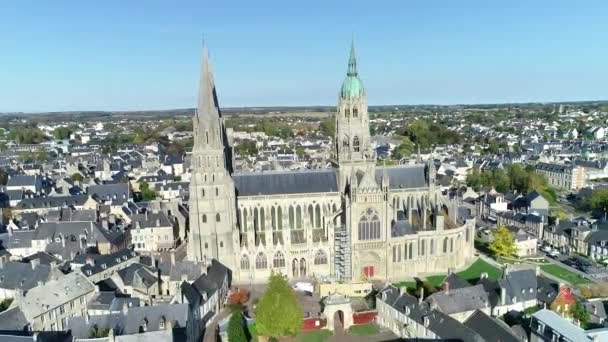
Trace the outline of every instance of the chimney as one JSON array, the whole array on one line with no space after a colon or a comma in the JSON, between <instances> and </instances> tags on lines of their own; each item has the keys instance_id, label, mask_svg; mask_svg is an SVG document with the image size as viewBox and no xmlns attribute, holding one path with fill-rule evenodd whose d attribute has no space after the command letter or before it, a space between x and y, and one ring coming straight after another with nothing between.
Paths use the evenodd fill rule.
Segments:
<instances>
[{"instance_id":1,"label":"chimney","mask_svg":"<svg viewBox=\"0 0 608 342\"><path fill-rule=\"evenodd\" d=\"M422 303L424 298L424 286L421 286L420 289L419 303Z\"/></svg>"},{"instance_id":2,"label":"chimney","mask_svg":"<svg viewBox=\"0 0 608 342\"><path fill-rule=\"evenodd\" d=\"M400 294L401 296L405 294L407 294L407 287L403 286L401 287L400 288Z\"/></svg>"},{"instance_id":3,"label":"chimney","mask_svg":"<svg viewBox=\"0 0 608 342\"><path fill-rule=\"evenodd\" d=\"M501 305L506 305L506 289L503 287L501 287L500 290Z\"/></svg>"},{"instance_id":4,"label":"chimney","mask_svg":"<svg viewBox=\"0 0 608 342\"><path fill-rule=\"evenodd\" d=\"M171 261L171 265L175 265L175 253L172 251L170 254Z\"/></svg>"},{"instance_id":5,"label":"chimney","mask_svg":"<svg viewBox=\"0 0 608 342\"><path fill-rule=\"evenodd\" d=\"M555 222L555 226L558 226L560 224L560 220L559 217L556 217Z\"/></svg>"},{"instance_id":6,"label":"chimney","mask_svg":"<svg viewBox=\"0 0 608 342\"><path fill-rule=\"evenodd\" d=\"M39 287L44 285L44 282L40 280L38 281L37 282L37 286L39 286Z\"/></svg>"},{"instance_id":7,"label":"chimney","mask_svg":"<svg viewBox=\"0 0 608 342\"><path fill-rule=\"evenodd\" d=\"M443 291L447 294L449 294L449 290L450 286L449 287L449 282L444 282L442 285L442 287Z\"/></svg>"},{"instance_id":8,"label":"chimney","mask_svg":"<svg viewBox=\"0 0 608 342\"><path fill-rule=\"evenodd\" d=\"M0 257L0 269L3 269L4 268L4 264L5 260L4 257Z\"/></svg>"},{"instance_id":9,"label":"chimney","mask_svg":"<svg viewBox=\"0 0 608 342\"><path fill-rule=\"evenodd\" d=\"M126 301L123 304L122 311L123 315L127 315L129 306L128 305Z\"/></svg>"},{"instance_id":10,"label":"chimney","mask_svg":"<svg viewBox=\"0 0 608 342\"><path fill-rule=\"evenodd\" d=\"M40 262L40 260L38 259L34 259L30 261L32 270L35 270L39 264Z\"/></svg>"},{"instance_id":11,"label":"chimney","mask_svg":"<svg viewBox=\"0 0 608 342\"><path fill-rule=\"evenodd\" d=\"M160 219L156 219L156 226L159 227L160 227Z\"/></svg>"}]
</instances>

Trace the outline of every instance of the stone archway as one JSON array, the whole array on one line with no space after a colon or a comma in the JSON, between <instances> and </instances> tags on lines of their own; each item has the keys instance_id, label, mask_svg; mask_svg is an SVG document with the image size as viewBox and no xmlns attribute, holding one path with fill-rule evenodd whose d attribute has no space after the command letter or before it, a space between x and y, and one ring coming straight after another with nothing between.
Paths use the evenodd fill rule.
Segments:
<instances>
[{"instance_id":1,"label":"stone archway","mask_svg":"<svg viewBox=\"0 0 608 342\"><path fill-rule=\"evenodd\" d=\"M344 330L344 312L341 310L336 310L334 314L334 331L336 331L336 332Z\"/></svg>"},{"instance_id":2,"label":"stone archway","mask_svg":"<svg viewBox=\"0 0 608 342\"><path fill-rule=\"evenodd\" d=\"M337 327L343 329L349 329L353 324L353 313L350 300L348 297L338 294L331 294L323 300L324 308L323 313L327 320L327 327L330 331L334 331ZM342 322L336 322L336 318L342 319Z\"/></svg>"},{"instance_id":3,"label":"stone archway","mask_svg":"<svg viewBox=\"0 0 608 342\"><path fill-rule=\"evenodd\" d=\"M307 273L307 269L306 260L303 258L301 258L300 261L300 271L299 273L301 278L306 277Z\"/></svg>"},{"instance_id":4,"label":"stone archway","mask_svg":"<svg viewBox=\"0 0 608 342\"><path fill-rule=\"evenodd\" d=\"M298 260L294 258L292 262L292 273L294 278L298 278L299 274L299 264Z\"/></svg>"}]
</instances>

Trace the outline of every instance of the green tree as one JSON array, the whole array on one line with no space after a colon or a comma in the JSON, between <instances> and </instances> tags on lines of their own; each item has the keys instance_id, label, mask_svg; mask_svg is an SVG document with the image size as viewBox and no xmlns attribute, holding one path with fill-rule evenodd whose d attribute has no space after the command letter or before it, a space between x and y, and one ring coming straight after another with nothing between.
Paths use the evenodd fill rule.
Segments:
<instances>
[{"instance_id":1,"label":"green tree","mask_svg":"<svg viewBox=\"0 0 608 342\"><path fill-rule=\"evenodd\" d=\"M247 140L240 142L239 144L235 146L235 152L241 156L250 156L257 155L258 153L258 149L255 141Z\"/></svg>"},{"instance_id":2,"label":"green tree","mask_svg":"<svg viewBox=\"0 0 608 342\"><path fill-rule=\"evenodd\" d=\"M597 210L602 212L608 208L608 189L599 189L593 191L589 200L590 205L592 209Z\"/></svg>"},{"instance_id":3,"label":"green tree","mask_svg":"<svg viewBox=\"0 0 608 342\"><path fill-rule=\"evenodd\" d=\"M12 302L13 302L13 298L6 298L0 302L0 312L2 312L9 308Z\"/></svg>"},{"instance_id":4,"label":"green tree","mask_svg":"<svg viewBox=\"0 0 608 342\"><path fill-rule=\"evenodd\" d=\"M583 329L587 329L590 322L590 315L589 313L583 305L578 301L577 301L571 310L571 314L574 319L580 323L580 325Z\"/></svg>"},{"instance_id":5,"label":"green tree","mask_svg":"<svg viewBox=\"0 0 608 342\"><path fill-rule=\"evenodd\" d=\"M320 132L324 135L332 138L335 136L336 126L335 122L335 118L332 116L321 121L319 128Z\"/></svg>"},{"instance_id":6,"label":"green tree","mask_svg":"<svg viewBox=\"0 0 608 342\"><path fill-rule=\"evenodd\" d=\"M149 201L153 200L157 197L157 193L152 189L150 187L148 183L144 181L140 183L139 187L141 195L141 199L144 201Z\"/></svg>"},{"instance_id":7,"label":"green tree","mask_svg":"<svg viewBox=\"0 0 608 342\"><path fill-rule=\"evenodd\" d=\"M290 287L285 276L279 273L272 272L268 287L256 308L256 325L257 331L260 336L266 336L272 338L276 338L286 336L295 336L300 330L303 319L301 308L296 299L294 292Z\"/></svg>"},{"instance_id":8,"label":"green tree","mask_svg":"<svg viewBox=\"0 0 608 342\"><path fill-rule=\"evenodd\" d=\"M78 173L73 173L75 174L71 175L71 179L74 181L82 182L84 180L84 176L83 178L82 174Z\"/></svg>"},{"instance_id":9,"label":"green tree","mask_svg":"<svg viewBox=\"0 0 608 342\"><path fill-rule=\"evenodd\" d=\"M415 144L409 139L410 138L406 136L402 138L402 140L401 144L395 148L392 152L392 159L399 160L405 157L409 156L413 153L415 148Z\"/></svg>"},{"instance_id":10,"label":"green tree","mask_svg":"<svg viewBox=\"0 0 608 342\"><path fill-rule=\"evenodd\" d=\"M90 333L89 334L89 338L103 338L108 337L110 329L106 328L100 328L96 325L94 325L91 329Z\"/></svg>"},{"instance_id":11,"label":"green tree","mask_svg":"<svg viewBox=\"0 0 608 342\"><path fill-rule=\"evenodd\" d=\"M304 148L300 146L297 146L295 150L298 157L300 159L304 158L306 154Z\"/></svg>"},{"instance_id":12,"label":"green tree","mask_svg":"<svg viewBox=\"0 0 608 342\"><path fill-rule=\"evenodd\" d=\"M489 249L495 256L510 257L515 256L517 251L513 234L508 230L507 226L503 225L493 231L493 241L489 244Z\"/></svg>"},{"instance_id":13,"label":"green tree","mask_svg":"<svg viewBox=\"0 0 608 342\"><path fill-rule=\"evenodd\" d=\"M55 139L61 140L68 139L73 132L71 128L69 127L58 127L53 131L53 135Z\"/></svg>"},{"instance_id":14,"label":"green tree","mask_svg":"<svg viewBox=\"0 0 608 342\"><path fill-rule=\"evenodd\" d=\"M229 341L234 342L246 342L248 341L245 330L244 325L244 320L241 311L236 310L232 314L229 321L228 328L228 337Z\"/></svg>"}]
</instances>

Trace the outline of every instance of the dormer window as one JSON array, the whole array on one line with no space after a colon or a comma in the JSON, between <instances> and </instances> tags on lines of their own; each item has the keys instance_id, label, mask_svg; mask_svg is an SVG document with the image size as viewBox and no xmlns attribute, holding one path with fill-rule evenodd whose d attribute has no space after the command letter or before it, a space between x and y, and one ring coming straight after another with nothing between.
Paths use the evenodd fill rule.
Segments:
<instances>
[{"instance_id":1,"label":"dormer window","mask_svg":"<svg viewBox=\"0 0 608 342\"><path fill-rule=\"evenodd\" d=\"M106 269L107 267L107 266L105 263L101 265L102 269Z\"/></svg>"}]
</instances>

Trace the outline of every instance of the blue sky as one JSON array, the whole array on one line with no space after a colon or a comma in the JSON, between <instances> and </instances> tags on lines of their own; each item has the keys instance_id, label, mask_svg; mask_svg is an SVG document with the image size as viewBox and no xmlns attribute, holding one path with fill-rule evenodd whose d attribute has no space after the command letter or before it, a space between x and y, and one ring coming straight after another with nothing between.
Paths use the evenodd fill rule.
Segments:
<instances>
[{"instance_id":1,"label":"blue sky","mask_svg":"<svg viewBox=\"0 0 608 342\"><path fill-rule=\"evenodd\" d=\"M231 1L227 0L171 1L140 0L68 1L9 0L0 2L0 111L122 110L186 108L195 106L202 35L209 44L221 106L320 105L333 105L346 70L351 35L355 35L360 74L367 88L369 104L445 104L608 99L608 19L608 0L575 1L555 0L470 1L464 0L329 1L325 0L291 1Z\"/></svg>"}]
</instances>

